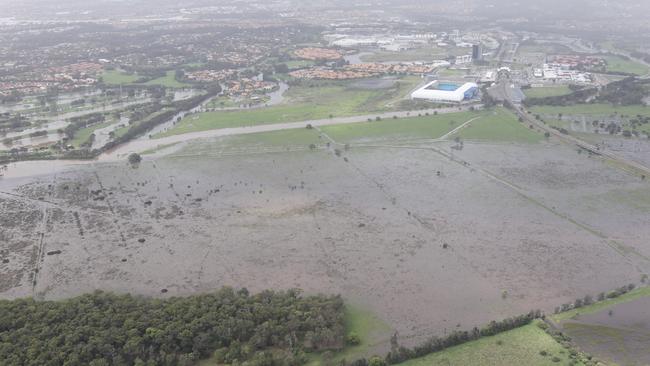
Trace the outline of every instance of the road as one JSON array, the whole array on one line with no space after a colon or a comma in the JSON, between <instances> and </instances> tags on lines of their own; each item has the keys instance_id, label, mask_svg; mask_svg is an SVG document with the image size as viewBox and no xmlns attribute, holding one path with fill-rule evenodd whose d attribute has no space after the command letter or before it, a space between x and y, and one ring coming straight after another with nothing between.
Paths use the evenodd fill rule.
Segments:
<instances>
[{"instance_id":1,"label":"road","mask_svg":"<svg viewBox=\"0 0 650 366\"><path fill-rule=\"evenodd\" d=\"M403 118L416 116L420 114L424 115L428 112L431 116L435 113L441 114L454 113L468 110L473 106L464 106L462 107L454 107L413 111L388 112L345 117L336 117L329 119L307 120L307 121L258 125L241 127L219 129L195 132L155 139L141 139L133 140L118 147L99 156L98 161L116 161L125 159L130 153L139 153L165 146L203 138L209 138L238 135L305 128L308 124L317 127L332 125L365 122L370 119L375 120L378 116L382 119L391 119L394 117ZM474 109L480 109L482 105L474 105Z\"/></svg>"},{"instance_id":2,"label":"road","mask_svg":"<svg viewBox=\"0 0 650 366\"><path fill-rule=\"evenodd\" d=\"M541 121L534 118L518 104L513 103L512 97L509 92L510 88L508 86L510 82L509 79L501 82L494 88L498 88L498 92L503 96L505 101L509 102L513 107L518 116L528 123L533 125L566 143L573 144L583 149L593 153L613 160L639 171L643 175L650 175L650 168L644 165L621 156L606 150L602 150L597 146L589 143L570 135L561 133L561 132L548 126Z\"/></svg>"}]
</instances>

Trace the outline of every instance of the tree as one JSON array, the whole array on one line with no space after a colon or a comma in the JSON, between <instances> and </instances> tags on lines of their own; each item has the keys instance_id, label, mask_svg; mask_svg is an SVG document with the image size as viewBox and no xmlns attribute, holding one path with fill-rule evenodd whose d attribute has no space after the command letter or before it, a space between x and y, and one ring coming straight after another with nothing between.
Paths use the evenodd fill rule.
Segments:
<instances>
[{"instance_id":1,"label":"tree","mask_svg":"<svg viewBox=\"0 0 650 366\"><path fill-rule=\"evenodd\" d=\"M128 156L128 161L131 165L135 165L139 164L142 160L142 158L139 154L135 153L133 153Z\"/></svg>"},{"instance_id":2,"label":"tree","mask_svg":"<svg viewBox=\"0 0 650 366\"><path fill-rule=\"evenodd\" d=\"M374 356L370 358L368 362L368 366L386 366L386 361L382 358L378 356Z\"/></svg>"}]
</instances>

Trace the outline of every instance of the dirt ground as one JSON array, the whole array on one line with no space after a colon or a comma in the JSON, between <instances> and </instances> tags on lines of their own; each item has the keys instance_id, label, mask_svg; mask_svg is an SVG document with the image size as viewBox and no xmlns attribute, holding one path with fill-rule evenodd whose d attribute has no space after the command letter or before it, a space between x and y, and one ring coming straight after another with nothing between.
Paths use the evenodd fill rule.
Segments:
<instances>
[{"instance_id":1,"label":"dirt ground","mask_svg":"<svg viewBox=\"0 0 650 366\"><path fill-rule=\"evenodd\" d=\"M650 273L650 200L640 199L650 191L648 183L563 145L548 143L531 145L467 143L462 151L454 151L455 162L427 148L354 148L339 157L328 151L275 153L198 158L162 158L145 161L136 170L125 163L79 166L38 177L0 178L0 261L9 260L0 267L0 299L33 296L43 299L59 299L98 289L165 297L210 291L225 285L257 289L298 287L308 292L341 293L349 301L371 310L399 332L403 343L414 343L434 334L443 334L458 327L465 329L539 308L550 312L559 304L640 280L642 273ZM437 143L437 147L449 153L450 145Z\"/></svg>"}]
</instances>

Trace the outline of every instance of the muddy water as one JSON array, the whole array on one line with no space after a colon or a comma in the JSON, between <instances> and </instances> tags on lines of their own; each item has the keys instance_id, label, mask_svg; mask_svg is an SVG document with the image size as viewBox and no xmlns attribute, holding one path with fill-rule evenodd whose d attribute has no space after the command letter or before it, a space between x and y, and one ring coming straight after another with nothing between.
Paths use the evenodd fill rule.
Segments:
<instances>
[{"instance_id":1,"label":"muddy water","mask_svg":"<svg viewBox=\"0 0 650 366\"><path fill-rule=\"evenodd\" d=\"M358 149L345 152L346 161L325 151L145 160L136 170L123 161L90 165L33 162L9 168L9 176L0 179L0 200L7 225L1 229L10 242L1 244L21 249L12 254L10 271L0 267L0 279L10 275L17 280L0 282L0 298L34 295L38 298L58 299L98 289L155 296L174 296L210 291L223 285L244 286L254 291L272 288L300 287L308 292L340 293L352 302L368 307L398 331L406 344L417 343L428 336L471 327L538 308L547 309L588 293L596 293L639 279L639 270L602 238L474 170L474 166L493 164L489 170L505 176L551 207L555 205L574 220L585 220L584 211L615 218L621 234L636 226L639 212L577 201L560 207L578 180L583 195L640 184L629 177L611 171L561 145L553 146L468 145L456 155L471 160L472 168L453 163L427 150L401 149ZM34 262L32 254L39 232L44 232L45 251L62 250L61 254ZM32 287L28 276L38 267L37 285ZM538 159L559 162L551 165L537 164ZM608 233L611 227L596 225L596 229ZM627 244L627 237L614 233ZM646 270L649 264L637 263Z\"/></svg>"},{"instance_id":2,"label":"muddy water","mask_svg":"<svg viewBox=\"0 0 650 366\"><path fill-rule=\"evenodd\" d=\"M630 302L619 304L596 313L591 314L579 315L562 323L564 329L582 349L602 359L621 365L650 365L650 353L647 349L650 345L650 298L641 298Z\"/></svg>"},{"instance_id":3,"label":"muddy water","mask_svg":"<svg viewBox=\"0 0 650 366\"><path fill-rule=\"evenodd\" d=\"M626 328L633 329L650 333L650 297L648 298L642 298L634 301L623 303L602 311L590 314L581 315L576 318L580 322L617 328Z\"/></svg>"}]
</instances>

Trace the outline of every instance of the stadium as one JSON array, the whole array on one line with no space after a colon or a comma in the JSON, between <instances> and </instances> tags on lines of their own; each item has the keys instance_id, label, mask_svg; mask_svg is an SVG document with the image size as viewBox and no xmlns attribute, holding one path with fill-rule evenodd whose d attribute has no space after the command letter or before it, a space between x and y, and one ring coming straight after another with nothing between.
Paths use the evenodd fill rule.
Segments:
<instances>
[{"instance_id":1,"label":"stadium","mask_svg":"<svg viewBox=\"0 0 650 366\"><path fill-rule=\"evenodd\" d=\"M421 88L415 91L411 95L411 99L418 99L439 102L454 102L459 103L463 101L472 99L478 94L478 84L469 82L461 85L453 83L443 82L436 80L427 84Z\"/></svg>"}]
</instances>

